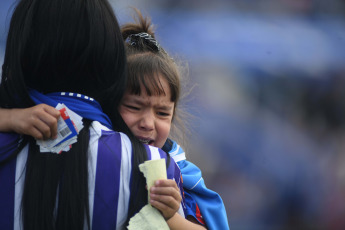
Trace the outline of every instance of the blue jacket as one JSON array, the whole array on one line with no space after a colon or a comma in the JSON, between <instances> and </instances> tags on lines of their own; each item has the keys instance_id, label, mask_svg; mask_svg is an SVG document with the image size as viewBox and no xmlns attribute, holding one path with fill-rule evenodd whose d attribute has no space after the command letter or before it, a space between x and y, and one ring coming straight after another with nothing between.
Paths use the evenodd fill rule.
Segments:
<instances>
[{"instance_id":1,"label":"blue jacket","mask_svg":"<svg viewBox=\"0 0 345 230\"><path fill-rule=\"evenodd\" d=\"M168 139L165 145L162 149L169 152L170 156L176 161L181 171L183 180L183 185L187 206L188 206L188 198L190 197L195 200L196 204L196 208L191 205L188 207L194 209L192 211L187 213L195 212L199 207L202 217L205 222L208 229L215 230L225 230L229 229L229 226L226 212L224 204L220 196L215 192L207 188L203 179L201 171L197 166L190 162L186 160L185 153L181 147L174 141ZM202 223L197 213L193 215L198 221Z\"/></svg>"}]
</instances>

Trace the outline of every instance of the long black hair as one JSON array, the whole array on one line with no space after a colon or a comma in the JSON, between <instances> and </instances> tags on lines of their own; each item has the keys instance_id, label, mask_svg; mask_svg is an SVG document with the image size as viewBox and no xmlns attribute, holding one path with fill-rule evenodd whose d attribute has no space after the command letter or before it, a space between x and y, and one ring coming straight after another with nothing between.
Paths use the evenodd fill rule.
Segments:
<instances>
[{"instance_id":1,"label":"long black hair","mask_svg":"<svg viewBox=\"0 0 345 230\"><path fill-rule=\"evenodd\" d=\"M95 98L101 105L104 111L111 118L114 129L126 133L130 138L133 144L134 171L147 157L144 147L133 136L119 114L117 108L124 91L126 83L126 56L119 25L112 9L107 0L20 0L17 5L12 16L7 41L0 88L0 107L7 108L26 108L34 105L28 94L28 87L33 88L43 93L62 91L80 93ZM90 228L89 206L88 199L88 177L87 164L88 160L89 128L91 121L84 119L84 129L78 134L78 141L69 152L58 155L50 154L41 154L33 138L25 136L18 149L13 155L18 154L25 144L29 144L29 151L27 163L22 203L22 213L24 229L83 229L86 217L87 228ZM135 177L131 184L137 184L141 177ZM138 210L142 204L134 203L134 210ZM58 212L54 214L54 209L58 205ZM60 195L56 205L56 194Z\"/></svg>"}]
</instances>

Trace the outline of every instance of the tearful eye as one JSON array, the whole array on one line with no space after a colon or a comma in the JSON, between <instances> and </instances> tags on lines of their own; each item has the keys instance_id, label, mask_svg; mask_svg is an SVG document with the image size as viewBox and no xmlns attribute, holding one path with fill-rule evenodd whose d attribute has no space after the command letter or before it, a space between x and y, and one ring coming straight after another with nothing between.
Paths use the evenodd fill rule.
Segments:
<instances>
[{"instance_id":1,"label":"tearful eye","mask_svg":"<svg viewBox=\"0 0 345 230\"><path fill-rule=\"evenodd\" d=\"M169 116L171 114L163 112L158 112L157 114L161 116Z\"/></svg>"},{"instance_id":2,"label":"tearful eye","mask_svg":"<svg viewBox=\"0 0 345 230\"><path fill-rule=\"evenodd\" d=\"M139 108L134 106L128 105L124 105L128 108L134 110L139 110Z\"/></svg>"}]
</instances>

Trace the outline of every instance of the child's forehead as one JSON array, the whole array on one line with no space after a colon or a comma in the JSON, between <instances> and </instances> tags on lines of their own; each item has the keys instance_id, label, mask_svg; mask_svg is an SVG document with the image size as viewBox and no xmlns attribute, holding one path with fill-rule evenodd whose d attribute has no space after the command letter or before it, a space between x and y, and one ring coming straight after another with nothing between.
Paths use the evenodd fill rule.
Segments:
<instances>
[{"instance_id":1,"label":"child's forehead","mask_svg":"<svg viewBox=\"0 0 345 230\"><path fill-rule=\"evenodd\" d=\"M155 85L155 86L151 84L145 84L145 85L141 83L139 86L139 89L135 89L130 87L131 88L127 89L128 93L132 95L139 95L145 96L143 95L154 96L170 96L171 93L169 87L165 87L161 85Z\"/></svg>"},{"instance_id":2,"label":"child's forehead","mask_svg":"<svg viewBox=\"0 0 345 230\"><path fill-rule=\"evenodd\" d=\"M160 95L164 96L168 95L169 97L171 94L171 88L169 84L167 79L160 73L156 73L152 74L146 74L139 76L137 76L137 78L132 79L131 83L128 85L127 90L129 93L137 95L146 94L150 96L151 95L160 96Z\"/></svg>"}]
</instances>

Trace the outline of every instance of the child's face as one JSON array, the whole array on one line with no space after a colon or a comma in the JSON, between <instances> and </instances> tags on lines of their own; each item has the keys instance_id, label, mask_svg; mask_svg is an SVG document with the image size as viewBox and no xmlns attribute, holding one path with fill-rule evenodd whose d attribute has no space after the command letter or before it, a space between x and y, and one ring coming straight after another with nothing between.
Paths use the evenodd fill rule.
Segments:
<instances>
[{"instance_id":1,"label":"child's face","mask_svg":"<svg viewBox=\"0 0 345 230\"><path fill-rule=\"evenodd\" d=\"M169 134L174 110L174 102L171 102L171 93L167 82L164 78L159 77L166 95L162 95L148 96L145 90L141 89L141 95L129 94L128 90L125 93L119 107L119 111L126 124L137 138L143 143L162 148Z\"/></svg>"}]
</instances>

